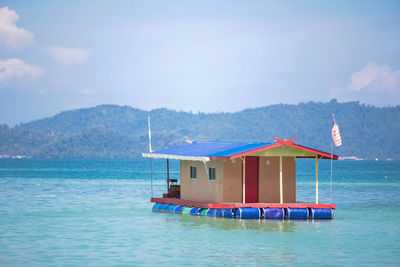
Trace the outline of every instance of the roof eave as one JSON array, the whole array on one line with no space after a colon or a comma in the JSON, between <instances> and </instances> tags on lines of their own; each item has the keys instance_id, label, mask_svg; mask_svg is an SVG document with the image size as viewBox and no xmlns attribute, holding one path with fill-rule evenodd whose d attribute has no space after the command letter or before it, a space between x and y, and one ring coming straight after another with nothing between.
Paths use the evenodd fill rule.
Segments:
<instances>
[{"instance_id":1,"label":"roof eave","mask_svg":"<svg viewBox=\"0 0 400 267\"><path fill-rule=\"evenodd\" d=\"M200 161L210 161L210 157L191 156L174 155L168 154L147 153L146 153L142 153L142 157L148 158L161 159L168 159L181 160Z\"/></svg>"}]
</instances>

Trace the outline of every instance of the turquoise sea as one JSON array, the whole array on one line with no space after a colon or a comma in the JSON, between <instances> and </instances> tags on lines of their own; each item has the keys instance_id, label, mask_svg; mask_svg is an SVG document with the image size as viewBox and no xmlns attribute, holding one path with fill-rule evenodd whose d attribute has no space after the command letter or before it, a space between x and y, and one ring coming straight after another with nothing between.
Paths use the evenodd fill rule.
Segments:
<instances>
[{"instance_id":1,"label":"turquoise sea","mask_svg":"<svg viewBox=\"0 0 400 267\"><path fill-rule=\"evenodd\" d=\"M149 166L149 160L62 160L0 159L0 266L43 266L66 265L88 266L131 265L195 266L249 265L386 266L400 266L400 162L390 161L335 161L333 176L333 203L337 204L334 221L262 221L186 216L152 212ZM297 160L297 197L299 201L314 201L314 160ZM166 190L165 179L166 163L162 160L153 161L154 177L153 195L158 196ZM322 161L320 165L320 202L329 202L330 161ZM174 161L171 165L171 178L179 177L179 163Z\"/></svg>"}]
</instances>

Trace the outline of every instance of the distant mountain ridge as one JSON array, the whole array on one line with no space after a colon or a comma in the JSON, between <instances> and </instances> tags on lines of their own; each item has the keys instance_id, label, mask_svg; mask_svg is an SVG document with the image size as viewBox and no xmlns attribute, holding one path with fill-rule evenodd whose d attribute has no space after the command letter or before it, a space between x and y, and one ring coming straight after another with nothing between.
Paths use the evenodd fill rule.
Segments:
<instances>
[{"instance_id":1,"label":"distant mountain ridge","mask_svg":"<svg viewBox=\"0 0 400 267\"><path fill-rule=\"evenodd\" d=\"M400 159L400 106L380 108L361 104L357 102L338 103L335 99L327 103L315 102L301 103L297 105L278 104L259 108L254 108L232 113L198 113L182 112L161 108L149 112L127 106L105 105L62 112L52 117L19 124L15 128L0 124L0 155L20 155L37 158L135 158L148 149L147 114L151 114L153 149L157 150L174 145L183 144L185 139L202 140L261 142L272 142L274 137L286 139L297 138L296 143L329 152L331 147L331 114L334 113L341 131L343 145L335 149L335 153L341 156L354 156L366 159Z\"/></svg>"}]
</instances>

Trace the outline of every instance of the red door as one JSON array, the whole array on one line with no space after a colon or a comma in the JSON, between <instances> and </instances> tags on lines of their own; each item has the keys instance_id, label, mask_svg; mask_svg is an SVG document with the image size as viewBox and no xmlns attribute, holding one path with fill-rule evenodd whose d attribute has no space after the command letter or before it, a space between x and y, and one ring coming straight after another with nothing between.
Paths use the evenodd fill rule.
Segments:
<instances>
[{"instance_id":1,"label":"red door","mask_svg":"<svg viewBox=\"0 0 400 267\"><path fill-rule=\"evenodd\" d=\"M254 157L248 156L250 157L245 157L245 203L258 203L259 199L258 197L259 191L258 184L259 162L259 157Z\"/></svg>"}]
</instances>

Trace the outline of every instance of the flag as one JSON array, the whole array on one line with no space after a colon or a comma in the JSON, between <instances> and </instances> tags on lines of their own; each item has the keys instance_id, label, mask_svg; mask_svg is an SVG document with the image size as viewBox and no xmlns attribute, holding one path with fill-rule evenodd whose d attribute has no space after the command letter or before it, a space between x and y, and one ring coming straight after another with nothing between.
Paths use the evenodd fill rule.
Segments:
<instances>
[{"instance_id":1,"label":"flag","mask_svg":"<svg viewBox=\"0 0 400 267\"><path fill-rule=\"evenodd\" d=\"M341 146L342 144L339 128L336 122L334 115L332 114L333 121L332 134L333 144L334 142L335 146Z\"/></svg>"}]
</instances>

